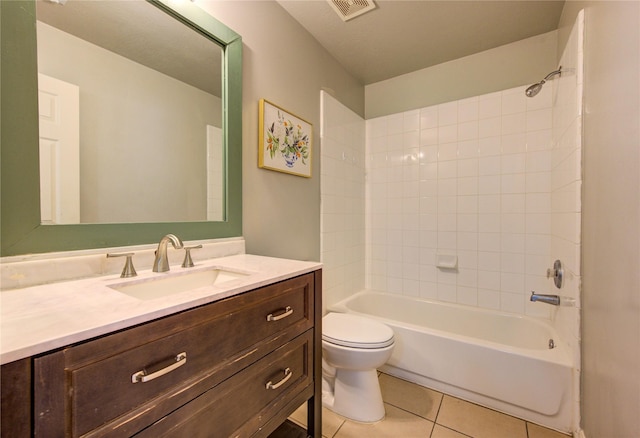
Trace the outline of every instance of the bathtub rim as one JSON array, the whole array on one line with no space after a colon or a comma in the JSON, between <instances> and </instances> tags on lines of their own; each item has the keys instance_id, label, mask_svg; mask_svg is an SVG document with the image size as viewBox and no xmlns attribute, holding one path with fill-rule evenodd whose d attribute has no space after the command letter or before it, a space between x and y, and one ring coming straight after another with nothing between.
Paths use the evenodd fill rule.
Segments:
<instances>
[{"instance_id":1,"label":"bathtub rim","mask_svg":"<svg viewBox=\"0 0 640 438\"><path fill-rule=\"evenodd\" d=\"M526 315L515 314L495 309L486 309L462 304L443 302L425 298L363 289L344 299L327 307L327 312L351 313L378 319L391 326L396 325L410 330L425 331L436 336L440 336L453 339L467 344L480 345L500 351L552 362L557 364L575 368L570 352L569 346L559 335L555 328L551 325L551 321L544 320ZM380 295L405 300L417 301L438 306L460 309L464 311L477 312L485 314L497 314L515 320L525 320L543 328L551 333L555 343L555 349L539 349L519 347L488 340L478 337L468 336L388 318L358 311L348 307L348 302L363 295Z\"/></svg>"}]
</instances>

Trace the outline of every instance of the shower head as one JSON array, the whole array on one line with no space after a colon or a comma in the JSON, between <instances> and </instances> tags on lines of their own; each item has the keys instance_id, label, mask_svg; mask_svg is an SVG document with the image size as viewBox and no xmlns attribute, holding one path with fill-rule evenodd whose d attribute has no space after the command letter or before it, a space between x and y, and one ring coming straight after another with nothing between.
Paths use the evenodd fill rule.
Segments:
<instances>
[{"instance_id":1,"label":"shower head","mask_svg":"<svg viewBox=\"0 0 640 438\"><path fill-rule=\"evenodd\" d=\"M525 93L527 97L533 97L537 95L540 92L545 81L544 80L542 81L537 83L530 86L526 89Z\"/></svg>"},{"instance_id":2,"label":"shower head","mask_svg":"<svg viewBox=\"0 0 640 438\"><path fill-rule=\"evenodd\" d=\"M530 86L526 89L525 93L527 97L533 97L537 95L541 90L546 81L552 78L553 76L561 74L561 65L557 70L550 73L543 79L539 82Z\"/></svg>"}]
</instances>

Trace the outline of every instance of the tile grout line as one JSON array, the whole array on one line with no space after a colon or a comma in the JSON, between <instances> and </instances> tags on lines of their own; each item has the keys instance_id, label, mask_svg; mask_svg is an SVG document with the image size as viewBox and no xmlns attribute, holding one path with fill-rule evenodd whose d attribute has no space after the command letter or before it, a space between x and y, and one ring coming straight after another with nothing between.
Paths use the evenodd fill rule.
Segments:
<instances>
[{"instance_id":1,"label":"tile grout line","mask_svg":"<svg viewBox=\"0 0 640 438\"><path fill-rule=\"evenodd\" d=\"M433 436L434 430L435 432L435 427L438 423L437 424L439 414L442 407L442 404L444 400L445 394L441 392L439 392L441 395L440 400L436 414L433 421L434 425L431 432L430 436Z\"/></svg>"},{"instance_id":2,"label":"tile grout line","mask_svg":"<svg viewBox=\"0 0 640 438\"><path fill-rule=\"evenodd\" d=\"M435 431L435 425L445 428L463 436L471 438L475 438L471 435L469 435L451 427L438 423L437 421L444 402L444 398L447 397L453 398L457 398L458 397L451 396L445 393L440 393L443 395L442 396L434 422L434 428L433 428ZM432 434L433 436L433 432L432 430Z\"/></svg>"},{"instance_id":3,"label":"tile grout line","mask_svg":"<svg viewBox=\"0 0 640 438\"><path fill-rule=\"evenodd\" d=\"M342 420L341 424L340 425L336 430L334 434L333 434L331 438L335 438L338 434L339 432L346 423L349 420Z\"/></svg>"}]
</instances>

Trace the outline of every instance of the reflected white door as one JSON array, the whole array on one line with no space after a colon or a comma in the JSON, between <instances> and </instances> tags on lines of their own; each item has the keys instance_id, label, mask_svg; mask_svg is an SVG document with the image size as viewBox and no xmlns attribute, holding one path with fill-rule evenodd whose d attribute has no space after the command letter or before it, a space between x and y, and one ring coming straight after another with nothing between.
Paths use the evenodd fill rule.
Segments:
<instances>
[{"instance_id":1,"label":"reflected white door","mask_svg":"<svg viewBox=\"0 0 640 438\"><path fill-rule=\"evenodd\" d=\"M79 153L79 87L39 73L38 87L40 151L40 187L41 217L42 223L55 224L71 224L80 222Z\"/></svg>"}]
</instances>

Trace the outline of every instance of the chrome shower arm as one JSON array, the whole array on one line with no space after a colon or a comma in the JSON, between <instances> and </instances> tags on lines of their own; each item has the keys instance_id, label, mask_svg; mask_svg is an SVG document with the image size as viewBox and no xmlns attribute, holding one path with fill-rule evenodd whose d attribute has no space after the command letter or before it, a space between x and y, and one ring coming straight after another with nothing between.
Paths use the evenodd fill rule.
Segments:
<instances>
[{"instance_id":1,"label":"chrome shower arm","mask_svg":"<svg viewBox=\"0 0 640 438\"><path fill-rule=\"evenodd\" d=\"M553 77L553 76L561 74L561 71L562 67L560 66L557 70L550 73L542 80L545 81L545 82Z\"/></svg>"}]
</instances>

